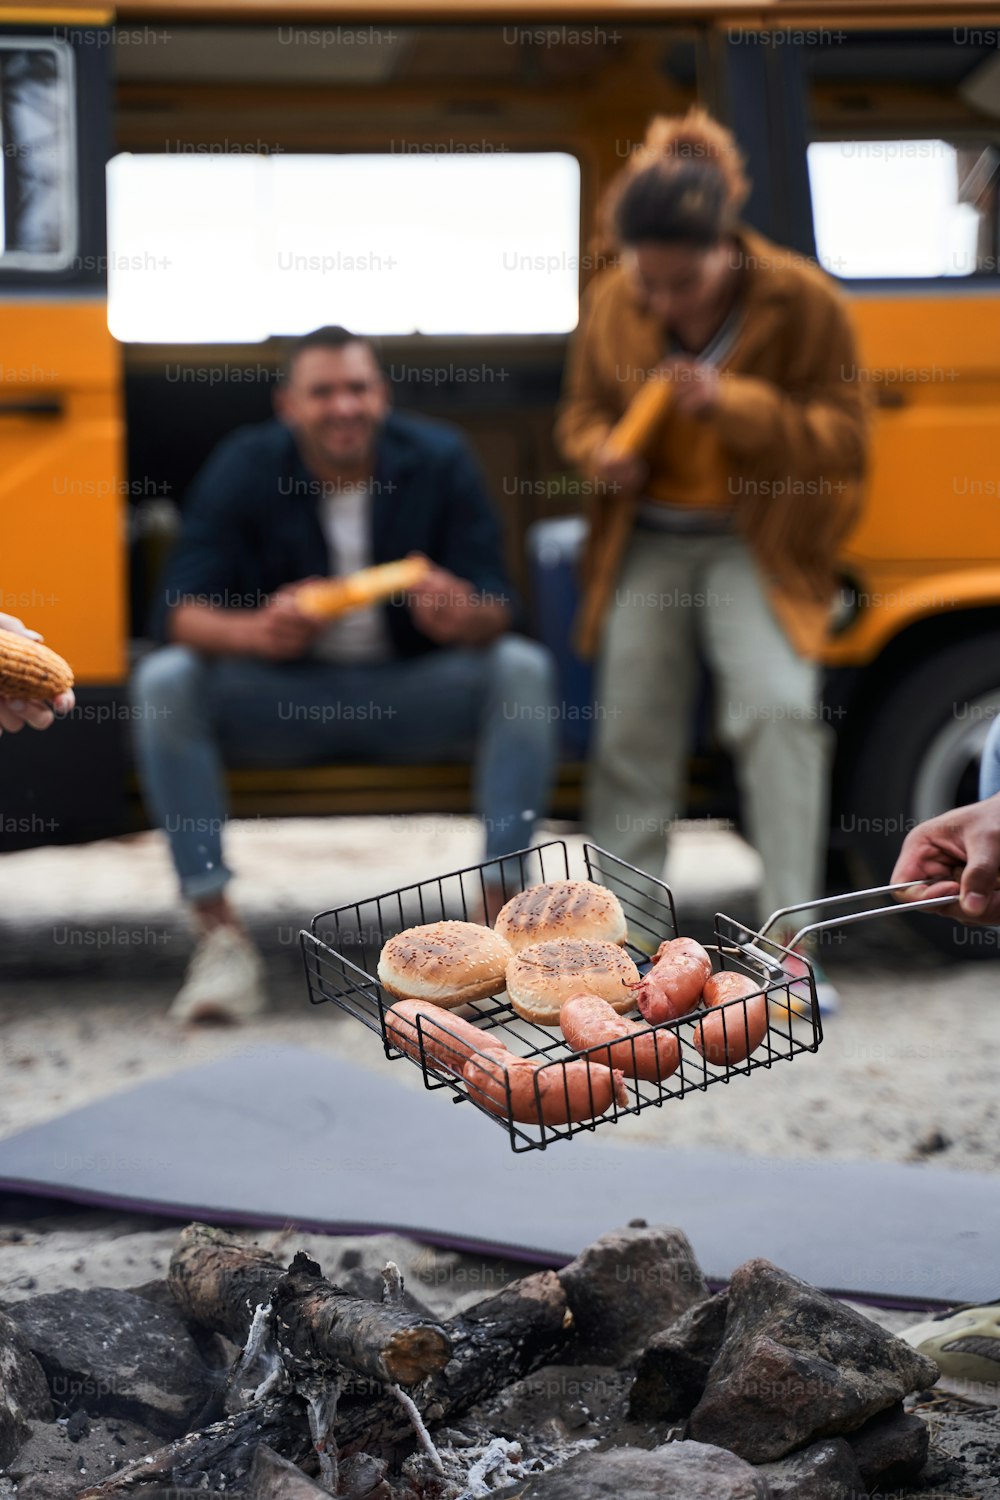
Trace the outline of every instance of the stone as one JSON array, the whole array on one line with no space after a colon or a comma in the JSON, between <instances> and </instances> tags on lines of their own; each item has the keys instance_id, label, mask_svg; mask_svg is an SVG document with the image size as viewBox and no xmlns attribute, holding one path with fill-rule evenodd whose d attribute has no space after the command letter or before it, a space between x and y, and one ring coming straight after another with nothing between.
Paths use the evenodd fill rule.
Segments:
<instances>
[{"instance_id":1,"label":"stone","mask_svg":"<svg viewBox=\"0 0 1000 1500\"><path fill-rule=\"evenodd\" d=\"M51 1421L54 1417L44 1372L14 1322L0 1311L0 1468L5 1468L29 1435L31 1419Z\"/></svg>"},{"instance_id":2,"label":"stone","mask_svg":"<svg viewBox=\"0 0 1000 1500\"><path fill-rule=\"evenodd\" d=\"M255 1452L247 1490L247 1500L329 1500L329 1491L322 1488L299 1468L279 1455L266 1444L260 1443Z\"/></svg>"},{"instance_id":3,"label":"stone","mask_svg":"<svg viewBox=\"0 0 1000 1500\"><path fill-rule=\"evenodd\" d=\"M628 1447L579 1454L563 1466L495 1493L493 1500L595 1500L679 1500L771 1500L766 1482L753 1467L726 1450L692 1441L665 1444L651 1451Z\"/></svg>"},{"instance_id":4,"label":"stone","mask_svg":"<svg viewBox=\"0 0 1000 1500\"><path fill-rule=\"evenodd\" d=\"M629 1415L636 1420L680 1421L688 1416L701 1396L724 1335L728 1294L721 1292L693 1306L668 1328L654 1335L645 1348L639 1360L629 1398Z\"/></svg>"},{"instance_id":5,"label":"stone","mask_svg":"<svg viewBox=\"0 0 1000 1500\"><path fill-rule=\"evenodd\" d=\"M142 1500L203 1500L206 1495L219 1493L239 1495L240 1500L247 1500L247 1492L243 1490L235 1491L223 1491L207 1490L201 1481L193 1488L186 1484L171 1483L150 1488L146 1486L127 1493L133 1493ZM73 1494L72 1500L77 1500L77 1495ZM39 1496L39 1500L45 1500L45 1497ZM325 1500L330 1500L329 1494Z\"/></svg>"},{"instance_id":6,"label":"stone","mask_svg":"<svg viewBox=\"0 0 1000 1500\"><path fill-rule=\"evenodd\" d=\"M66 1434L70 1441L76 1443L90 1434L90 1421L88 1413L82 1409L76 1409L66 1421Z\"/></svg>"},{"instance_id":7,"label":"stone","mask_svg":"<svg viewBox=\"0 0 1000 1500\"><path fill-rule=\"evenodd\" d=\"M387 1477L388 1465L385 1460L360 1452L342 1460L339 1465L339 1481L338 1492L343 1500L390 1500L391 1490Z\"/></svg>"},{"instance_id":8,"label":"stone","mask_svg":"<svg viewBox=\"0 0 1000 1500\"><path fill-rule=\"evenodd\" d=\"M469 1415L491 1433L512 1439L534 1436L560 1440L600 1435L624 1412L630 1377L612 1365L553 1365L542 1368L508 1385L492 1400L473 1409Z\"/></svg>"},{"instance_id":9,"label":"stone","mask_svg":"<svg viewBox=\"0 0 1000 1500\"><path fill-rule=\"evenodd\" d=\"M87 1484L87 1477L54 1474L48 1475L34 1474L19 1484L16 1492L17 1500L76 1500L82 1485Z\"/></svg>"},{"instance_id":10,"label":"stone","mask_svg":"<svg viewBox=\"0 0 1000 1500\"><path fill-rule=\"evenodd\" d=\"M32 1493L49 1500L43 1485L73 1481L68 1493L73 1500L81 1488L110 1476L120 1468L160 1446L162 1440L137 1424L115 1418L90 1418L87 1433L73 1438L68 1420L31 1424L30 1435L5 1471L19 1483L19 1500ZM52 1500L62 1500L62 1494L56 1495L53 1488Z\"/></svg>"},{"instance_id":11,"label":"stone","mask_svg":"<svg viewBox=\"0 0 1000 1500\"><path fill-rule=\"evenodd\" d=\"M212 1378L179 1315L127 1291L98 1288L81 1291L70 1290L34 1297L11 1306L9 1314L45 1372L57 1409L67 1414L81 1408L92 1416L109 1415L135 1421L165 1439L181 1435L206 1402Z\"/></svg>"},{"instance_id":12,"label":"stone","mask_svg":"<svg viewBox=\"0 0 1000 1500\"><path fill-rule=\"evenodd\" d=\"M621 1229L601 1236L558 1273L572 1311L577 1331L572 1358L618 1365L639 1351L655 1333L675 1322L692 1305L709 1297L709 1290L687 1237L678 1229L654 1226Z\"/></svg>"},{"instance_id":13,"label":"stone","mask_svg":"<svg viewBox=\"0 0 1000 1500\"><path fill-rule=\"evenodd\" d=\"M167 1281L161 1277L128 1289L131 1293L166 1310L170 1314L180 1318L205 1364L211 1368L228 1372L238 1352L236 1346L223 1336L204 1327L194 1320L186 1317L176 1301Z\"/></svg>"},{"instance_id":14,"label":"stone","mask_svg":"<svg viewBox=\"0 0 1000 1500\"><path fill-rule=\"evenodd\" d=\"M798 1451L774 1463L761 1466L757 1471L768 1483L772 1500L858 1500L866 1491L852 1448L845 1438L833 1438Z\"/></svg>"},{"instance_id":15,"label":"stone","mask_svg":"<svg viewBox=\"0 0 1000 1500\"><path fill-rule=\"evenodd\" d=\"M725 1335L702 1396L690 1417L689 1434L698 1441L720 1445L755 1463L768 1463L819 1439L849 1433L911 1392L932 1386L938 1378L938 1367L903 1341L885 1331L867 1317L759 1258L740 1266L731 1279Z\"/></svg>"},{"instance_id":16,"label":"stone","mask_svg":"<svg viewBox=\"0 0 1000 1500\"><path fill-rule=\"evenodd\" d=\"M918 1416L904 1412L900 1404L878 1415L851 1435L848 1440L853 1450L863 1479L868 1489L882 1491L908 1487L924 1468L929 1453L929 1430L927 1424Z\"/></svg>"}]
</instances>

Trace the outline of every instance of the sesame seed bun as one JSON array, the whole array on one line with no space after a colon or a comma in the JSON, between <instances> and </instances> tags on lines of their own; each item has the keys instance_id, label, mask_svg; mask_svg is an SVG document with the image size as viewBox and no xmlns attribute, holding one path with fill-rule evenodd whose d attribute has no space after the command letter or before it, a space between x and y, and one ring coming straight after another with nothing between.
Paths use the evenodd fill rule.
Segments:
<instances>
[{"instance_id":1,"label":"sesame seed bun","mask_svg":"<svg viewBox=\"0 0 1000 1500\"><path fill-rule=\"evenodd\" d=\"M504 939L488 927L463 921L447 920L407 929L387 941L381 952L376 972L384 988L397 998L427 1000L448 1008L455 1007L502 992L504 988L506 966L511 956L511 949Z\"/></svg>"},{"instance_id":2,"label":"sesame seed bun","mask_svg":"<svg viewBox=\"0 0 1000 1500\"><path fill-rule=\"evenodd\" d=\"M621 1015L635 1008L634 986L639 980L638 970L628 955L617 944L577 939L558 939L530 946L515 954L508 964L506 978L508 1000L515 1012L524 1019L543 1026L557 1026L563 1001L581 990L604 999Z\"/></svg>"},{"instance_id":3,"label":"sesame seed bun","mask_svg":"<svg viewBox=\"0 0 1000 1500\"><path fill-rule=\"evenodd\" d=\"M564 938L584 939L615 944L623 944L627 934L626 919L618 899L610 890L593 882L563 880L536 885L517 894L502 908L496 920L495 929L516 952L537 943Z\"/></svg>"}]
</instances>

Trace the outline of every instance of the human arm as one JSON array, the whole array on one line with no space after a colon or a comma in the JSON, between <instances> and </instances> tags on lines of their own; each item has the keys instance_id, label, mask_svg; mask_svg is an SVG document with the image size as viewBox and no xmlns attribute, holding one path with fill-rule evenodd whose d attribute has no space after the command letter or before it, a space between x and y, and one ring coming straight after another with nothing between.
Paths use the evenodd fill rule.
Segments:
<instances>
[{"instance_id":1,"label":"human arm","mask_svg":"<svg viewBox=\"0 0 1000 1500\"><path fill-rule=\"evenodd\" d=\"M945 813L917 825L905 838L891 878L893 884L918 880L930 882L900 893L900 900L911 901L955 894L955 903L938 909L940 913L971 924L1000 925L1000 890L996 889L1000 872L1000 792L992 797Z\"/></svg>"},{"instance_id":2,"label":"human arm","mask_svg":"<svg viewBox=\"0 0 1000 1500\"><path fill-rule=\"evenodd\" d=\"M289 588L278 593L257 608L231 609L195 603L182 604L172 610L168 622L169 640L208 654L246 655L272 660L295 660L306 653L323 624L306 615L295 605Z\"/></svg>"},{"instance_id":3,"label":"human arm","mask_svg":"<svg viewBox=\"0 0 1000 1500\"><path fill-rule=\"evenodd\" d=\"M502 530L478 463L464 442L456 442L444 456L438 481L443 497L443 513L438 529L438 543L421 586L409 594L409 607L415 626L438 645L485 646L511 626L515 606L504 563Z\"/></svg>"},{"instance_id":4,"label":"human arm","mask_svg":"<svg viewBox=\"0 0 1000 1500\"><path fill-rule=\"evenodd\" d=\"M412 618L418 629L438 645L480 646L489 644L510 626L510 610L506 603L489 595L478 592L470 581L430 562L426 574L419 587L408 595L408 602Z\"/></svg>"},{"instance_id":5,"label":"human arm","mask_svg":"<svg viewBox=\"0 0 1000 1500\"><path fill-rule=\"evenodd\" d=\"M196 476L185 505L181 533L169 559L161 587L153 631L163 639L209 654L247 655L278 660L302 656L321 627L298 610L293 597L295 585L287 585L271 595L240 587L240 580L256 577L261 544L253 536L261 497L261 457L245 433L238 433L219 446Z\"/></svg>"},{"instance_id":6,"label":"human arm","mask_svg":"<svg viewBox=\"0 0 1000 1500\"><path fill-rule=\"evenodd\" d=\"M865 468L869 430L869 410L862 383L857 379L858 357L853 330L844 304L831 293L820 302L803 303L803 326L789 325L784 334L788 349L788 377L780 385L761 377L723 372L718 381L712 416L726 449L738 460L753 462L765 461L770 469L783 474L820 475L833 472L860 475ZM809 307L809 322L805 325L805 307Z\"/></svg>"},{"instance_id":7,"label":"human arm","mask_svg":"<svg viewBox=\"0 0 1000 1500\"><path fill-rule=\"evenodd\" d=\"M569 341L561 399L558 406L554 434L556 443L565 459L581 472L593 475L613 493L634 494L641 489L649 473L648 465L640 455L618 453L607 440L622 414L621 404L616 405L599 376L595 356L599 335L595 303L600 295L599 283L594 283L583 296L579 325Z\"/></svg>"}]
</instances>

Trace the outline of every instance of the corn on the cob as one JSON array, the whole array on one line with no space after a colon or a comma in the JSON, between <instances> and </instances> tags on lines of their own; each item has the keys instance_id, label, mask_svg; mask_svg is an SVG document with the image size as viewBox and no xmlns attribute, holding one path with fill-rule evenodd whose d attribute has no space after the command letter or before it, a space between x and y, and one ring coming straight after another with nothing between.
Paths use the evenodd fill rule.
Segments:
<instances>
[{"instance_id":1,"label":"corn on the cob","mask_svg":"<svg viewBox=\"0 0 1000 1500\"><path fill-rule=\"evenodd\" d=\"M295 598L300 610L314 618L327 620L357 609L365 607L418 587L426 573L428 565L424 559L414 557L367 568L341 578L317 580L303 584L296 592Z\"/></svg>"},{"instance_id":2,"label":"corn on the cob","mask_svg":"<svg viewBox=\"0 0 1000 1500\"><path fill-rule=\"evenodd\" d=\"M641 454L657 426L665 415L672 395L672 384L662 377L651 377L640 387L621 418L608 436L608 447L617 456L623 457Z\"/></svg>"},{"instance_id":3,"label":"corn on the cob","mask_svg":"<svg viewBox=\"0 0 1000 1500\"><path fill-rule=\"evenodd\" d=\"M47 647L17 633L0 629L0 696L31 701L51 700L72 686L74 679L72 670L64 659Z\"/></svg>"}]
</instances>

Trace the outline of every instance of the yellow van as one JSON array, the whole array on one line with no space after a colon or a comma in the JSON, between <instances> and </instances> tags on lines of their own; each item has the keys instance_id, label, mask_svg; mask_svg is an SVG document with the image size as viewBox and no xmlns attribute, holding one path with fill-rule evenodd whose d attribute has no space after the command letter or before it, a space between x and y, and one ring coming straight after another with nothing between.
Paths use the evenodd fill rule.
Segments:
<instances>
[{"instance_id":1,"label":"yellow van","mask_svg":"<svg viewBox=\"0 0 1000 1500\"><path fill-rule=\"evenodd\" d=\"M584 501L552 447L552 415L580 289L599 264L588 244L596 200L655 112L681 111L699 97L738 134L755 184L746 217L772 238L819 259L849 293L862 342L855 378L869 383L879 410L869 506L847 549L823 710L839 732L831 838L870 874L884 873L908 825L975 793L975 759L1000 698L1000 37L993 4L657 0L628 4L358 0L353 4L124 0L117 10L68 1L0 6L0 487L3 515L0 609L22 616L76 666L78 714L53 734L4 741L3 847L85 838L138 826L129 759L126 681L155 576L191 477L216 442L236 426L268 416L283 337L335 320L378 334L396 400L463 426L479 452L504 515L513 569L530 594L524 536L537 520L579 513ZM450 766L409 769L343 766L233 774L237 812L443 810L467 806L466 773ZM731 810L731 795L709 737L692 765L692 810ZM577 767L566 764L558 805L573 809Z\"/></svg>"}]
</instances>

